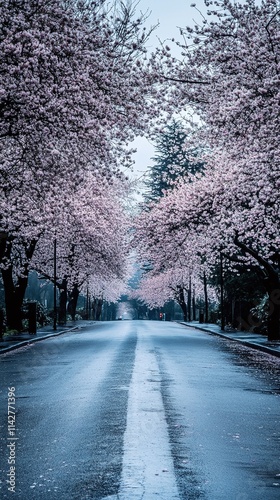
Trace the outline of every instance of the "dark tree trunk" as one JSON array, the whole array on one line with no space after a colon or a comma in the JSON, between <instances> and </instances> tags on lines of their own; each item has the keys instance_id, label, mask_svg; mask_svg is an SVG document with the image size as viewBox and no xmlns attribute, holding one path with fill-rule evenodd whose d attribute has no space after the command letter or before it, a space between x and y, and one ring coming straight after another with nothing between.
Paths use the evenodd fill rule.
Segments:
<instances>
[{"instance_id":1,"label":"dark tree trunk","mask_svg":"<svg viewBox=\"0 0 280 500\"><path fill-rule=\"evenodd\" d=\"M193 308L193 320L196 321L196 304L195 291L193 290L192 304Z\"/></svg>"},{"instance_id":2,"label":"dark tree trunk","mask_svg":"<svg viewBox=\"0 0 280 500\"><path fill-rule=\"evenodd\" d=\"M183 314L184 321L188 321L188 309L187 305L185 301L184 290L182 287L179 287L178 294L178 302L182 310Z\"/></svg>"},{"instance_id":3,"label":"dark tree trunk","mask_svg":"<svg viewBox=\"0 0 280 500\"><path fill-rule=\"evenodd\" d=\"M1 231L0 229L0 262L2 262L5 256L7 249L8 242L7 238L7 234L5 231Z\"/></svg>"},{"instance_id":4,"label":"dark tree trunk","mask_svg":"<svg viewBox=\"0 0 280 500\"><path fill-rule=\"evenodd\" d=\"M224 299L224 275L223 260L223 256L221 252L220 257L220 299L221 319L221 330L224 331L225 329L225 318Z\"/></svg>"},{"instance_id":5,"label":"dark tree trunk","mask_svg":"<svg viewBox=\"0 0 280 500\"><path fill-rule=\"evenodd\" d=\"M92 301L91 309L92 317L93 320L96 320L97 303L97 299L93 298Z\"/></svg>"},{"instance_id":6,"label":"dark tree trunk","mask_svg":"<svg viewBox=\"0 0 280 500\"><path fill-rule=\"evenodd\" d=\"M279 305L275 305L273 313L269 316L268 321L268 340L271 341L279 341L280 339L279 325L280 323L280 310Z\"/></svg>"},{"instance_id":7,"label":"dark tree trunk","mask_svg":"<svg viewBox=\"0 0 280 500\"><path fill-rule=\"evenodd\" d=\"M268 341L276 341L280 340L280 283L277 273L273 276L271 275L263 281L267 289L269 297L269 305L267 326L268 334Z\"/></svg>"},{"instance_id":8,"label":"dark tree trunk","mask_svg":"<svg viewBox=\"0 0 280 500\"><path fill-rule=\"evenodd\" d=\"M192 286L192 280L190 276L189 281L189 287L187 293L187 301L188 317L188 321L190 322L192 321L192 317L191 313L192 309L192 296L191 292Z\"/></svg>"},{"instance_id":9,"label":"dark tree trunk","mask_svg":"<svg viewBox=\"0 0 280 500\"><path fill-rule=\"evenodd\" d=\"M209 321L209 309L208 298L207 281L205 272L203 277L204 285L204 293L205 311L205 323L208 323Z\"/></svg>"},{"instance_id":10,"label":"dark tree trunk","mask_svg":"<svg viewBox=\"0 0 280 500\"><path fill-rule=\"evenodd\" d=\"M27 285L27 278L26 281L21 278L17 286L14 285L13 278L13 272L11 266L7 269L2 269L2 275L4 288L5 298L6 311L7 325L8 329L13 330L21 331L23 327L22 326L22 308L23 300L25 292Z\"/></svg>"},{"instance_id":11,"label":"dark tree trunk","mask_svg":"<svg viewBox=\"0 0 280 500\"><path fill-rule=\"evenodd\" d=\"M76 311L77 307L77 303L79 295L79 291L78 286L77 284L74 284L73 288L70 294L68 306L68 312L71 316L72 320L75 321Z\"/></svg>"},{"instance_id":12,"label":"dark tree trunk","mask_svg":"<svg viewBox=\"0 0 280 500\"><path fill-rule=\"evenodd\" d=\"M65 278L59 286L60 295L59 298L58 325L64 325L66 324L67 314L67 307L66 309L67 303L67 282Z\"/></svg>"},{"instance_id":13,"label":"dark tree trunk","mask_svg":"<svg viewBox=\"0 0 280 500\"><path fill-rule=\"evenodd\" d=\"M87 287L86 298L86 312L85 319L88 320L89 320L89 319L91 315L90 309L91 305L90 304L89 291Z\"/></svg>"},{"instance_id":14,"label":"dark tree trunk","mask_svg":"<svg viewBox=\"0 0 280 500\"><path fill-rule=\"evenodd\" d=\"M4 312L2 308L0 308L0 339L2 339L4 331Z\"/></svg>"},{"instance_id":15,"label":"dark tree trunk","mask_svg":"<svg viewBox=\"0 0 280 500\"><path fill-rule=\"evenodd\" d=\"M2 272L2 276L4 288L7 323L7 327L12 330L22 331L22 307L25 294L28 283L28 278L29 270L27 262L22 272L22 274L15 283L13 273L13 268L11 265L0 272ZM34 240L25 246L25 256L27 261L30 261L34 252L36 244L36 240ZM5 258L9 261L11 257L12 243L7 240L5 242L5 251L2 249ZM1 243L3 247L3 241Z\"/></svg>"},{"instance_id":16,"label":"dark tree trunk","mask_svg":"<svg viewBox=\"0 0 280 500\"><path fill-rule=\"evenodd\" d=\"M116 307L115 303L110 303L109 308L110 313L110 317L107 319L111 320L115 320L116 318ZM138 311L134 309L135 312L137 317L135 318L138 319Z\"/></svg>"},{"instance_id":17,"label":"dark tree trunk","mask_svg":"<svg viewBox=\"0 0 280 500\"><path fill-rule=\"evenodd\" d=\"M280 340L280 281L278 272L278 268L266 260L262 257L254 250L248 247L237 239L239 238L237 236L234 241L237 246L250 255L253 256L261 267L265 276L264 282L269 298L269 308L267 329L268 339L270 341Z\"/></svg>"},{"instance_id":18,"label":"dark tree trunk","mask_svg":"<svg viewBox=\"0 0 280 500\"><path fill-rule=\"evenodd\" d=\"M102 316L102 320L104 321L108 321L109 319L109 307L107 302L105 301L103 305Z\"/></svg>"},{"instance_id":19,"label":"dark tree trunk","mask_svg":"<svg viewBox=\"0 0 280 500\"><path fill-rule=\"evenodd\" d=\"M101 316L102 310L103 301L102 299L98 299L97 301L96 312L96 320L99 321L101 320Z\"/></svg>"}]
</instances>

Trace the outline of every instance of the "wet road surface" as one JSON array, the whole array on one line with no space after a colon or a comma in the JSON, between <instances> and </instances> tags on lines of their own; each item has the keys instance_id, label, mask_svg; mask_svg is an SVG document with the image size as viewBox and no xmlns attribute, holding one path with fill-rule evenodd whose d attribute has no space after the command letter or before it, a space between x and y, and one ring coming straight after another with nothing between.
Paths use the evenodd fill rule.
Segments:
<instances>
[{"instance_id":1,"label":"wet road surface","mask_svg":"<svg viewBox=\"0 0 280 500\"><path fill-rule=\"evenodd\" d=\"M42 499L151 500L194 499L217 500L280 500L280 359L242 347L237 344L173 323L141 321L101 322L0 356L0 419L1 431L0 498ZM14 388L16 403L10 405L8 422L8 404L9 388ZM13 405L15 409L16 430L14 435L13 418Z\"/></svg>"}]
</instances>

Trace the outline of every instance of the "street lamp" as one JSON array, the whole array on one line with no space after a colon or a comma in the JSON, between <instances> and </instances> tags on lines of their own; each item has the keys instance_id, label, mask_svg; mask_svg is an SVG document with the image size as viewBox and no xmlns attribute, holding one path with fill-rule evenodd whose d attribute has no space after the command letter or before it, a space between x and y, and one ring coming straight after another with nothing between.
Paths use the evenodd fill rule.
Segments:
<instances>
[{"instance_id":1,"label":"street lamp","mask_svg":"<svg viewBox=\"0 0 280 500\"><path fill-rule=\"evenodd\" d=\"M55 237L54 242L54 254L53 258L54 264L54 270L53 268L54 274L54 282L53 280L54 288L54 297L53 295L54 303L54 310L53 325L53 329L56 330L57 328L57 299L56 295L57 287L57 241Z\"/></svg>"},{"instance_id":2,"label":"street lamp","mask_svg":"<svg viewBox=\"0 0 280 500\"><path fill-rule=\"evenodd\" d=\"M6 231L2 230L0 230L0 248L1 256L5 251L6 241L8 234ZM4 317L4 313L2 307L0 307L0 340L2 340L3 334Z\"/></svg>"},{"instance_id":3,"label":"street lamp","mask_svg":"<svg viewBox=\"0 0 280 500\"><path fill-rule=\"evenodd\" d=\"M224 331L225 329L225 323L224 304L224 277L223 272L224 274L223 263L223 256L221 252L220 257L220 294L221 314L221 330Z\"/></svg>"}]
</instances>

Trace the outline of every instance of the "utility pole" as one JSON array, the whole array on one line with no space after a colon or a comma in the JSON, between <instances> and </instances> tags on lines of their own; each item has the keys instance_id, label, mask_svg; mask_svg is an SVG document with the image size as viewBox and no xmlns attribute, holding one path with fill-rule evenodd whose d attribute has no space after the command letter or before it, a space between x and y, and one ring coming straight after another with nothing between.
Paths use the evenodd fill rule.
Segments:
<instances>
[{"instance_id":1,"label":"utility pole","mask_svg":"<svg viewBox=\"0 0 280 500\"><path fill-rule=\"evenodd\" d=\"M221 314L221 330L224 331L225 329L225 324L224 305L224 275L223 256L221 252L220 257L220 294Z\"/></svg>"},{"instance_id":2,"label":"utility pole","mask_svg":"<svg viewBox=\"0 0 280 500\"><path fill-rule=\"evenodd\" d=\"M193 285L193 295L192 299L193 313L193 320L196 321L196 304L195 289L195 285Z\"/></svg>"},{"instance_id":3,"label":"utility pole","mask_svg":"<svg viewBox=\"0 0 280 500\"><path fill-rule=\"evenodd\" d=\"M54 303L54 310L53 325L53 329L56 330L57 328L57 283L57 241L55 237L54 242L54 297L53 295Z\"/></svg>"},{"instance_id":4,"label":"utility pole","mask_svg":"<svg viewBox=\"0 0 280 500\"><path fill-rule=\"evenodd\" d=\"M191 297L192 293L191 295L192 284L191 275L189 278L188 299L188 320L190 323L192 319L191 316Z\"/></svg>"},{"instance_id":5,"label":"utility pole","mask_svg":"<svg viewBox=\"0 0 280 500\"><path fill-rule=\"evenodd\" d=\"M203 276L204 288L204 292L205 310L205 323L208 323L209 321L209 312L208 297L207 284L207 280L205 270Z\"/></svg>"},{"instance_id":6,"label":"utility pole","mask_svg":"<svg viewBox=\"0 0 280 500\"><path fill-rule=\"evenodd\" d=\"M89 318L89 291L87 286L86 297L86 320L90 319Z\"/></svg>"}]
</instances>

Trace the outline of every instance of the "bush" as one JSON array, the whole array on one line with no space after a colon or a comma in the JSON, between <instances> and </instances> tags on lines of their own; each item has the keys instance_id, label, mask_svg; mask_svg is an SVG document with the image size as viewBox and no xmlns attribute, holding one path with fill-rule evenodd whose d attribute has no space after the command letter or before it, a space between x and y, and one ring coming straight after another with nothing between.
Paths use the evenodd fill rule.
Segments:
<instances>
[{"instance_id":1,"label":"bush","mask_svg":"<svg viewBox=\"0 0 280 500\"><path fill-rule=\"evenodd\" d=\"M265 295L261 300L259 304L250 310L252 317L256 324L253 328L254 331L258 333L266 334L267 332L267 326L269 311L269 300L268 295Z\"/></svg>"}]
</instances>

